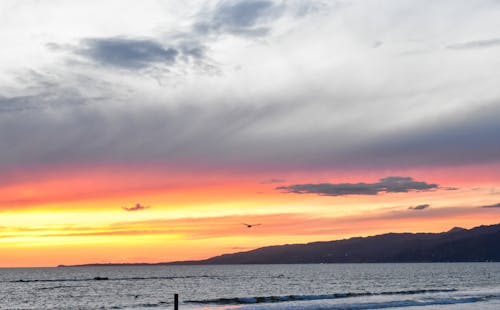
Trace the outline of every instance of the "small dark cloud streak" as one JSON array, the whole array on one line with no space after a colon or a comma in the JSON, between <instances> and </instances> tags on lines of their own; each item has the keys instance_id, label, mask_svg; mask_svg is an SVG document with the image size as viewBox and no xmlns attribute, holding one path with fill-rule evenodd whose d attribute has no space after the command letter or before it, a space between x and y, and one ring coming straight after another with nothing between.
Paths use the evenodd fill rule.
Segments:
<instances>
[{"instance_id":1,"label":"small dark cloud streak","mask_svg":"<svg viewBox=\"0 0 500 310\"><path fill-rule=\"evenodd\" d=\"M117 37L110 37L108 38L92 38L83 40L80 47L76 49L76 53L85 57L99 64L118 68L135 70L161 64L170 65L174 64L180 59L193 58L198 59L204 57L205 47L199 44L164 47L161 43L149 38L145 39L140 39Z\"/></svg>"},{"instance_id":2,"label":"small dark cloud streak","mask_svg":"<svg viewBox=\"0 0 500 310\"><path fill-rule=\"evenodd\" d=\"M480 207L483 208L500 208L500 203L497 203L497 204L482 206Z\"/></svg>"},{"instance_id":3,"label":"small dark cloud streak","mask_svg":"<svg viewBox=\"0 0 500 310\"><path fill-rule=\"evenodd\" d=\"M122 209L129 212L142 211L150 208L149 206L145 206L138 203L134 205L136 206L130 207L122 207Z\"/></svg>"},{"instance_id":4,"label":"small dark cloud streak","mask_svg":"<svg viewBox=\"0 0 500 310\"><path fill-rule=\"evenodd\" d=\"M485 48L500 47L500 38L493 38L491 39L472 41L461 43L453 44L446 47L448 49L458 50L479 49Z\"/></svg>"},{"instance_id":5,"label":"small dark cloud streak","mask_svg":"<svg viewBox=\"0 0 500 310\"><path fill-rule=\"evenodd\" d=\"M34 110L39 110L45 108L57 108L82 105L86 103L87 99L79 96L78 91L71 89L58 89L58 93L50 93L49 91L36 95L28 95L12 97L2 97L0 94L0 113L19 112Z\"/></svg>"},{"instance_id":6,"label":"small dark cloud streak","mask_svg":"<svg viewBox=\"0 0 500 310\"><path fill-rule=\"evenodd\" d=\"M276 178L270 178L272 179L265 180L260 183L263 184L271 184L282 183L286 181L284 179Z\"/></svg>"},{"instance_id":7,"label":"small dark cloud streak","mask_svg":"<svg viewBox=\"0 0 500 310\"><path fill-rule=\"evenodd\" d=\"M156 41L149 39L131 39L125 38L113 37L111 38L87 39L82 42L84 46L79 53L101 64L124 68L137 69L144 68L156 63L174 63L179 51L172 48L165 48Z\"/></svg>"},{"instance_id":8,"label":"small dark cloud streak","mask_svg":"<svg viewBox=\"0 0 500 310\"><path fill-rule=\"evenodd\" d=\"M412 207L407 208L410 210L422 210L427 209L431 206L428 204L422 204L420 205L419 205Z\"/></svg>"},{"instance_id":9,"label":"small dark cloud streak","mask_svg":"<svg viewBox=\"0 0 500 310\"><path fill-rule=\"evenodd\" d=\"M282 6L276 4L272 1L264 0L237 0L235 1L222 1L218 3L214 10L206 20L202 20L195 24L195 31L202 34L217 33L227 33L235 35L252 36L262 36L267 34L271 29L265 25L275 17L280 16L283 10Z\"/></svg>"},{"instance_id":10,"label":"small dark cloud streak","mask_svg":"<svg viewBox=\"0 0 500 310\"><path fill-rule=\"evenodd\" d=\"M379 180L379 182L371 183L339 183L335 184L329 183L305 184L298 184L286 186L282 186L275 188L286 193L305 194L315 194L323 196L365 195L376 195L380 193L398 193L414 191L426 191L438 188L438 185L414 180L413 178L409 177L390 176Z\"/></svg>"}]
</instances>

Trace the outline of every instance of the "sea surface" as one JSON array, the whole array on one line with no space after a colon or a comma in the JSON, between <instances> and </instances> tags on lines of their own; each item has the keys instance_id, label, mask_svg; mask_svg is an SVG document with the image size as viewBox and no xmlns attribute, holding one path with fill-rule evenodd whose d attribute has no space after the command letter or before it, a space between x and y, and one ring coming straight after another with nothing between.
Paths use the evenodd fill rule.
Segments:
<instances>
[{"instance_id":1,"label":"sea surface","mask_svg":"<svg viewBox=\"0 0 500 310\"><path fill-rule=\"evenodd\" d=\"M237 265L215 266L131 266L109 267L85 267L0 269L0 309L173 309L173 295L179 293L180 309L290 309L493 309L500 309L500 263L420 263L416 264L314 264L292 265Z\"/></svg>"}]
</instances>

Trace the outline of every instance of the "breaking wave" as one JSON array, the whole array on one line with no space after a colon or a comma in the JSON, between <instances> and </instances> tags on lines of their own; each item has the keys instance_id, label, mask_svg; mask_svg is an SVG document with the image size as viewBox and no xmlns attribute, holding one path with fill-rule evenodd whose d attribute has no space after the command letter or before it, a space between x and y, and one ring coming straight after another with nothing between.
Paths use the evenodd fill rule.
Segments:
<instances>
[{"instance_id":1,"label":"breaking wave","mask_svg":"<svg viewBox=\"0 0 500 310\"><path fill-rule=\"evenodd\" d=\"M417 290L395 291L379 292L375 293L369 292L355 292L314 295L294 295L272 296L244 297L222 298L198 300L190 300L185 302L201 304L238 305L262 303L270 303L294 301L317 300L322 300L355 297L371 296L392 295L410 295L430 293L454 292L458 290L455 289L430 289L426 290Z\"/></svg>"},{"instance_id":2,"label":"breaking wave","mask_svg":"<svg viewBox=\"0 0 500 310\"><path fill-rule=\"evenodd\" d=\"M459 297L455 298L449 297L433 298L409 300L397 300L377 302L359 302L335 304L305 304L299 305L295 304L285 305L276 305L276 307L268 307L269 309L278 310L343 310L347 309L352 310L382 309L389 308L416 307L441 305L464 304L469 304L486 301L499 298L499 296L478 296L476 297ZM258 309L260 308L243 306L240 310L251 309Z\"/></svg>"}]
</instances>

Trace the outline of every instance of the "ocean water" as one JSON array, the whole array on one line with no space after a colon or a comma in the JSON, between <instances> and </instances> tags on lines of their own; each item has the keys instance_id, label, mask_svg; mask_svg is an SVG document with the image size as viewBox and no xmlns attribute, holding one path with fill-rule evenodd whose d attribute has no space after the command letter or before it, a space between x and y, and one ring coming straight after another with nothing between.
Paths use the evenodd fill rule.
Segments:
<instances>
[{"instance_id":1,"label":"ocean water","mask_svg":"<svg viewBox=\"0 0 500 310\"><path fill-rule=\"evenodd\" d=\"M500 309L500 263L422 263L418 264L314 264L292 265L237 265L215 266L134 266L112 267L85 267L0 269L0 309L173 309L173 294L179 293L180 309L239 309L244 310L273 309L277 310L302 309Z\"/></svg>"}]
</instances>

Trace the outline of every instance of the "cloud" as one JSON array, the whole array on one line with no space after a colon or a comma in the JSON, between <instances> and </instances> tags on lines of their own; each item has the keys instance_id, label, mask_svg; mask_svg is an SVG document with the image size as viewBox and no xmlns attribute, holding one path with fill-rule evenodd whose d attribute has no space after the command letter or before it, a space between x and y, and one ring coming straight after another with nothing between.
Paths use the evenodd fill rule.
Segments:
<instances>
[{"instance_id":1,"label":"cloud","mask_svg":"<svg viewBox=\"0 0 500 310\"><path fill-rule=\"evenodd\" d=\"M184 42L180 42L178 48L181 53L181 56L185 58L190 58L200 60L206 57L206 48L203 44L202 42L197 41L193 40L193 41Z\"/></svg>"},{"instance_id":2,"label":"cloud","mask_svg":"<svg viewBox=\"0 0 500 310\"><path fill-rule=\"evenodd\" d=\"M283 11L284 7L276 4L272 1L264 0L234 0L232 1L220 1L216 6L214 10L205 21L198 22L195 26L196 31L203 33L209 33L213 32L220 33L228 33L237 35L260 36L267 34L270 29L267 25L273 18L277 18Z\"/></svg>"},{"instance_id":3,"label":"cloud","mask_svg":"<svg viewBox=\"0 0 500 310\"><path fill-rule=\"evenodd\" d=\"M371 183L341 183L335 184L329 183L307 184L299 184L277 187L276 189L287 193L306 194L315 194L325 196L363 195L376 195L380 193L397 193L415 191L425 191L435 189L439 186L437 185L413 180L411 177L403 177L391 176L379 180L379 182Z\"/></svg>"},{"instance_id":4,"label":"cloud","mask_svg":"<svg viewBox=\"0 0 500 310\"><path fill-rule=\"evenodd\" d=\"M12 97L8 98L4 97L0 97L0 112L9 112L20 111L39 108L39 103L34 97L30 96L20 96L16 97Z\"/></svg>"},{"instance_id":5,"label":"cloud","mask_svg":"<svg viewBox=\"0 0 500 310\"><path fill-rule=\"evenodd\" d=\"M117 37L111 37L109 38L104 38L86 39L81 42L83 46L78 49L77 53L86 57L97 63L125 69L142 69L157 64L171 64L175 62L177 57L181 52L174 48L165 48L158 42L152 39L137 39ZM191 54L201 53L200 51L192 50L186 50Z\"/></svg>"},{"instance_id":6,"label":"cloud","mask_svg":"<svg viewBox=\"0 0 500 310\"><path fill-rule=\"evenodd\" d=\"M136 206L130 207L122 207L123 210L131 212L138 211L142 211L151 207L147 206L144 206L138 203L134 205Z\"/></svg>"},{"instance_id":7,"label":"cloud","mask_svg":"<svg viewBox=\"0 0 500 310\"><path fill-rule=\"evenodd\" d=\"M407 208L410 210L423 210L428 208L431 206L428 204L422 204L420 205L419 205L412 207Z\"/></svg>"},{"instance_id":8,"label":"cloud","mask_svg":"<svg viewBox=\"0 0 500 310\"><path fill-rule=\"evenodd\" d=\"M213 39L206 36L212 33L217 34L226 33L245 36L262 36L269 32L270 23L284 12L285 6L268 0L238 0L234 1L219 1L212 10L204 11L198 14L198 19L191 30L177 33L173 32L165 36L172 40L168 47L153 38L138 38L119 36L99 38L89 38L81 40L80 45L74 52L87 58L98 64L117 68L137 70L147 68L156 65L172 65L178 63L182 59L190 58L200 60L206 56L206 44L213 43ZM54 51L59 51L71 48L66 45L50 42L45 46Z\"/></svg>"},{"instance_id":9,"label":"cloud","mask_svg":"<svg viewBox=\"0 0 500 310\"><path fill-rule=\"evenodd\" d=\"M500 144L496 143L495 137L500 129L500 124L497 119L500 115L500 106L496 103L482 103L482 108L464 109L459 109L449 114L449 119L442 119L442 122L432 121L427 128L417 125L409 127L407 131L401 132L390 130L384 135L377 136L371 141L367 141L355 152L350 152L348 157L338 159L345 165L353 167L353 163L364 165L368 162L373 166L393 166L442 165L474 163L498 162L500 154ZM468 110L468 115L463 113Z\"/></svg>"},{"instance_id":10,"label":"cloud","mask_svg":"<svg viewBox=\"0 0 500 310\"><path fill-rule=\"evenodd\" d=\"M308 97L289 98L286 92L274 98L266 98L253 105L251 96L240 97L228 91L220 98L209 96L205 88L182 96L178 105L161 105L159 101L140 106L141 96L123 100L123 105L113 102L122 98L123 94L113 92L114 86L98 96L111 99L96 99L91 97L101 86L92 87L94 82L79 82L80 92L71 92L55 89L27 97L6 97L0 108L0 157L0 166L21 166L41 164L70 163L88 164L110 162L122 164L152 160L175 165L183 165L191 161L206 168L224 166L312 169L411 167L422 165L460 164L497 162L500 155L500 145L495 140L500 129L500 105L492 106L468 113L466 118L460 111L435 125L411 127L404 131L390 129L375 135L365 129L361 131L348 120L338 120L349 125L337 127L334 122L326 122L334 114L324 113L316 116L314 104L304 106L302 102L309 101ZM294 118L312 112L315 122L305 123ZM204 97L203 103L196 102L200 96ZM328 112L335 107L324 107ZM335 148L329 141L336 140Z\"/></svg>"},{"instance_id":11,"label":"cloud","mask_svg":"<svg viewBox=\"0 0 500 310\"><path fill-rule=\"evenodd\" d=\"M243 27L252 27L261 19L269 13L269 12L274 6L273 1L259 0L238 0L234 1L221 1L218 5L214 15L214 19L221 27L225 26L238 28Z\"/></svg>"},{"instance_id":12,"label":"cloud","mask_svg":"<svg viewBox=\"0 0 500 310\"><path fill-rule=\"evenodd\" d=\"M260 183L263 184L271 184L282 183L286 181L284 179L276 178L270 178L272 179L265 180Z\"/></svg>"},{"instance_id":13,"label":"cloud","mask_svg":"<svg viewBox=\"0 0 500 310\"><path fill-rule=\"evenodd\" d=\"M82 105L89 101L80 95L77 91L70 89L64 89L60 88L55 93L50 90L44 91L43 93L39 93L35 95L28 95L9 97L0 97L0 113L19 112L35 110L64 108L65 107Z\"/></svg>"},{"instance_id":14,"label":"cloud","mask_svg":"<svg viewBox=\"0 0 500 310\"><path fill-rule=\"evenodd\" d=\"M199 6L182 1L165 4L169 10L161 10L151 3L140 13L142 18L135 28L122 19L109 19L109 13L116 9L97 10L92 2L85 2L85 11L95 11L100 17L82 15L75 5L64 8L79 22L69 24L62 21L40 25L25 24L25 20L16 18L27 14L11 14L15 20L0 32L26 34L4 48L0 60L3 69L0 75L0 167L24 168L36 165L65 164L85 165L143 163L150 161L169 166L203 166L208 168L257 167L280 169L380 169L498 163L500 148L498 140L500 110L499 75L488 69L499 65L499 58L489 54L474 58L468 53L449 53L440 49L409 57L395 56L402 51L413 49L430 49L444 42L460 42L472 32L484 33L498 23L499 2L481 8L465 2L458 4L446 1L432 14L422 7L402 1L387 1L382 11L369 1L339 9L334 6L316 6L314 16L295 18L292 7L305 1L201 1ZM33 68L50 76L51 89L34 91L20 68ZM218 70L205 71L203 66L184 66L184 59L206 60ZM99 66L89 66L68 57L69 48ZM238 34L269 34L255 41L236 38ZM474 30L458 22L473 15ZM40 33L52 33L48 49L44 37L33 40ZM39 8L53 13L54 4L44 2ZM196 25L206 25L206 35L192 28ZM415 11L409 19L395 12ZM74 90L75 96L66 95L65 90ZM385 42L374 50L373 42ZM131 70L131 75L115 68ZM92 27L79 30L80 25ZM34 9L25 3L26 10Z\"/></svg>"},{"instance_id":15,"label":"cloud","mask_svg":"<svg viewBox=\"0 0 500 310\"><path fill-rule=\"evenodd\" d=\"M471 41L462 43L454 44L447 46L448 49L460 50L479 49L487 48L500 47L500 38L494 38L490 39L484 40Z\"/></svg>"},{"instance_id":16,"label":"cloud","mask_svg":"<svg viewBox=\"0 0 500 310\"><path fill-rule=\"evenodd\" d=\"M480 207L483 208L500 208L500 203L497 203L497 204L482 206Z\"/></svg>"}]
</instances>

